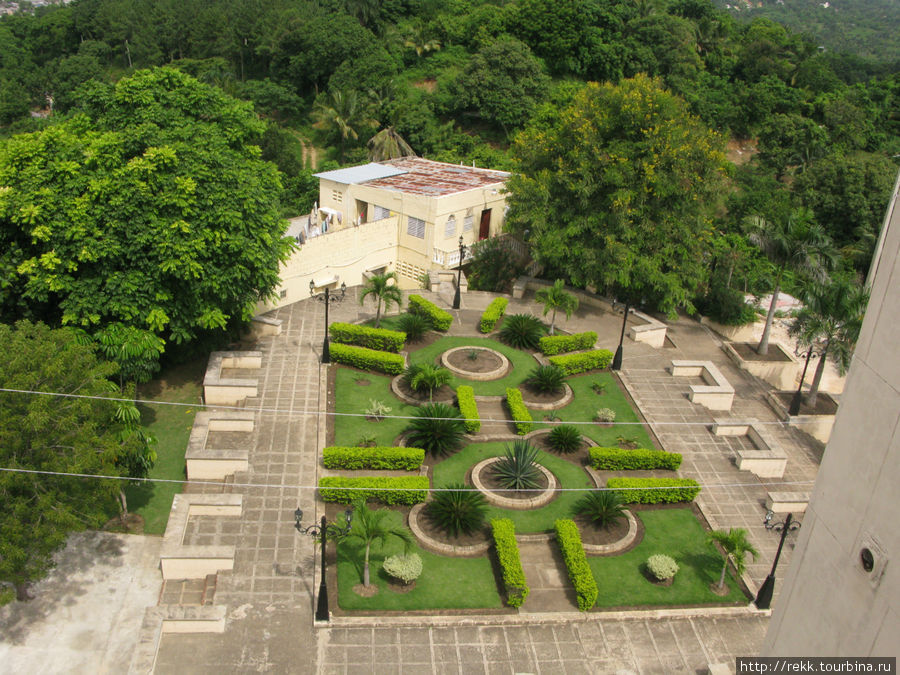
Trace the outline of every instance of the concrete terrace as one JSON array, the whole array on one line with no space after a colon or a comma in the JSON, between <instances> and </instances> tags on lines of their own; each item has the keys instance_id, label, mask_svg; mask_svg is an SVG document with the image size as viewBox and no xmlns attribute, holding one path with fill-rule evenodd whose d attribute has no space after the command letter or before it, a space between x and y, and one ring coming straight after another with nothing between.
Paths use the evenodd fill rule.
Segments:
<instances>
[{"instance_id":1,"label":"concrete terrace","mask_svg":"<svg viewBox=\"0 0 900 675\"><path fill-rule=\"evenodd\" d=\"M235 546L233 571L217 575L213 604L227 609L223 634L163 634L156 655L156 673L247 672L467 672L574 672L694 672L759 651L768 621L767 614L746 608L609 613L507 614L483 616L339 617L328 628L313 628L313 592L318 585L312 538L296 534L292 514L299 504L306 514L316 513L315 492L321 434L318 411L325 405L319 359L324 331L323 307L308 299L268 313L283 323L281 335L262 338L252 347L262 353L258 397L244 401L245 409L258 411L249 446L249 470L220 485L192 486L195 491L243 494L241 517L221 520L202 515L188 522L186 535L192 543ZM748 567L748 584L754 592L769 571L779 537L762 526L767 490L809 490L816 474L818 445L796 430L782 427L763 399L767 386L731 365L712 332L692 320L683 319L670 325L667 346L657 349L626 339L622 380L665 449L685 454L680 475L697 479L705 487L698 501L712 527L746 527L761 556ZM762 479L736 468L734 457L746 439L712 435L708 426L725 417L758 420L789 457L784 479ZM714 412L688 401L689 378L673 378L666 368L673 359L712 360L736 390L731 412ZM561 316L557 324L567 331L595 330L601 345L615 348L622 316L587 307L567 321ZM493 295L467 293L450 334L476 335L478 317ZM352 321L372 315L372 304L360 307L353 287L344 302L331 308L332 321ZM529 292L522 300L511 300L506 313L540 312ZM786 571L793 546L789 536L778 575ZM447 307L451 296L419 292Z\"/></svg>"}]
</instances>

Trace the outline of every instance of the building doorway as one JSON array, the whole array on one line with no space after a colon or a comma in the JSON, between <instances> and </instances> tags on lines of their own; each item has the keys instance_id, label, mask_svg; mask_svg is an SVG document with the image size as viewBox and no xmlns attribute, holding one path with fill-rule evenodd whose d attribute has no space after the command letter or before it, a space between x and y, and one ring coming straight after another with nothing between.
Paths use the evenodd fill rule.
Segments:
<instances>
[{"instance_id":1,"label":"building doorway","mask_svg":"<svg viewBox=\"0 0 900 675\"><path fill-rule=\"evenodd\" d=\"M491 209L486 209L481 213L479 232L479 240L483 240L488 238L490 233L490 225Z\"/></svg>"}]
</instances>

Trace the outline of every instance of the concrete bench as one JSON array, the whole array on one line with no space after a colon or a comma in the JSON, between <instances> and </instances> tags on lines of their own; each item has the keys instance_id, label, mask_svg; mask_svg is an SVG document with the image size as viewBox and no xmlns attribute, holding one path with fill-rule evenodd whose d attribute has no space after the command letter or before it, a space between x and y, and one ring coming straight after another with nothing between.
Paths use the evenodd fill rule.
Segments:
<instances>
[{"instance_id":1,"label":"concrete bench","mask_svg":"<svg viewBox=\"0 0 900 675\"><path fill-rule=\"evenodd\" d=\"M712 410L730 410L733 402L734 389L714 364L710 361L696 361L674 360L670 363L672 376L701 377L706 384L702 385L691 385L689 399Z\"/></svg>"},{"instance_id":2,"label":"concrete bench","mask_svg":"<svg viewBox=\"0 0 900 675\"><path fill-rule=\"evenodd\" d=\"M242 494L205 494L184 493L175 495L160 554L163 579L188 579L203 578L210 574L214 574L221 570L232 570L235 551L235 546L208 546L184 545L184 537L189 517L201 515L231 517L240 516L242 511Z\"/></svg>"},{"instance_id":3,"label":"concrete bench","mask_svg":"<svg viewBox=\"0 0 900 675\"><path fill-rule=\"evenodd\" d=\"M810 492L768 492L766 500L766 508L776 513L804 513L807 508L810 496Z\"/></svg>"},{"instance_id":4,"label":"concrete bench","mask_svg":"<svg viewBox=\"0 0 900 675\"><path fill-rule=\"evenodd\" d=\"M223 480L228 476L240 471L249 470L249 436L255 429L255 413L248 411L215 411L198 413L195 418L185 455L188 480ZM210 432L239 432L248 434L248 447L236 449L225 449L209 447L208 437Z\"/></svg>"},{"instance_id":5,"label":"concrete bench","mask_svg":"<svg viewBox=\"0 0 900 675\"><path fill-rule=\"evenodd\" d=\"M755 449L743 449L737 451L738 460L737 464L738 469L752 472L759 477L768 478L781 478L786 468L787 457L774 441L768 439L759 427L751 421L733 421L729 420L717 421L712 428L712 434L719 436L746 436Z\"/></svg>"},{"instance_id":6,"label":"concrete bench","mask_svg":"<svg viewBox=\"0 0 900 675\"><path fill-rule=\"evenodd\" d=\"M211 352L203 383L204 389L204 401L210 405L235 405L247 398L252 398L258 396L258 378L223 378L221 374L223 369L245 369L254 370L262 367L262 351L235 351L233 352Z\"/></svg>"}]
</instances>

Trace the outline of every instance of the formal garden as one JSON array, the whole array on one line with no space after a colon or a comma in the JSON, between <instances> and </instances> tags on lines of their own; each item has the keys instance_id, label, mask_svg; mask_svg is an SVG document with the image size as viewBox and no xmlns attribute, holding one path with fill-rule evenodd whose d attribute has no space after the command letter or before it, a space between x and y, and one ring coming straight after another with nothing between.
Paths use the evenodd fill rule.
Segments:
<instances>
[{"instance_id":1,"label":"formal garden","mask_svg":"<svg viewBox=\"0 0 900 675\"><path fill-rule=\"evenodd\" d=\"M693 502L701 486L677 475L682 456L659 449L610 366L612 351L596 348L596 333L558 334L554 315L549 324L527 314L504 316L507 300L499 297L485 310L479 326L484 337L446 336L453 317L417 294L410 296L406 312L382 318L380 295L376 319L367 325L333 323L330 328L332 359L339 364L330 370L329 397L333 404L318 491L330 519L351 504L355 507L351 532L339 540L337 552L338 604L342 611L495 610L523 605L529 593L516 535L555 540L580 609L725 604L744 604L748 600L721 553L727 551L740 572L746 553L755 553L740 531L708 533ZM549 288L543 304L571 313L572 308L554 302Z\"/></svg>"}]
</instances>

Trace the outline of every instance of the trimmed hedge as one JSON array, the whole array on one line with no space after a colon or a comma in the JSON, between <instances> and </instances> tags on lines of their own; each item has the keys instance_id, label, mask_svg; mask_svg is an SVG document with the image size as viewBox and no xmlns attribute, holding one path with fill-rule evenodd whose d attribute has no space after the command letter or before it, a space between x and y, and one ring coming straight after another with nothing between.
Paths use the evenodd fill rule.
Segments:
<instances>
[{"instance_id":1,"label":"trimmed hedge","mask_svg":"<svg viewBox=\"0 0 900 675\"><path fill-rule=\"evenodd\" d=\"M493 538L500 566L507 599L507 604L512 607L520 607L528 596L529 590L522 566L517 542L515 538L515 530L513 521L507 517L491 520Z\"/></svg>"},{"instance_id":2,"label":"trimmed hedge","mask_svg":"<svg viewBox=\"0 0 900 675\"><path fill-rule=\"evenodd\" d=\"M333 361L365 370L380 372L395 376L403 372L405 365L403 356L398 354L338 343L330 345L330 354Z\"/></svg>"},{"instance_id":3,"label":"trimmed hedge","mask_svg":"<svg viewBox=\"0 0 900 675\"><path fill-rule=\"evenodd\" d=\"M614 447L591 447L589 451L590 464L596 469L605 470L650 470L659 469L676 470L680 467L682 460L682 454L652 449L639 449L627 450Z\"/></svg>"},{"instance_id":4,"label":"trimmed hedge","mask_svg":"<svg viewBox=\"0 0 900 675\"><path fill-rule=\"evenodd\" d=\"M517 388L506 388L506 403L516 427L518 435L524 435L530 432L533 428L533 418L524 403L521 391Z\"/></svg>"},{"instance_id":5,"label":"trimmed hedge","mask_svg":"<svg viewBox=\"0 0 900 675\"><path fill-rule=\"evenodd\" d=\"M462 416L465 420L464 423L466 431L470 433L476 433L480 431L481 425L473 388L467 385L461 385L456 390L458 405Z\"/></svg>"},{"instance_id":6,"label":"trimmed hedge","mask_svg":"<svg viewBox=\"0 0 900 675\"><path fill-rule=\"evenodd\" d=\"M549 359L550 363L559 367L567 375L575 374L597 369L603 369L609 366L613 359L613 352L603 349L595 350L566 355L552 356Z\"/></svg>"},{"instance_id":7,"label":"trimmed hedge","mask_svg":"<svg viewBox=\"0 0 900 675\"><path fill-rule=\"evenodd\" d=\"M481 316L479 328L481 333L490 333L495 327L497 323L504 314L508 303L508 299L503 297L498 297L491 302Z\"/></svg>"},{"instance_id":8,"label":"trimmed hedge","mask_svg":"<svg viewBox=\"0 0 900 675\"><path fill-rule=\"evenodd\" d=\"M410 505L426 501L430 485L428 476L414 476L386 477L380 476L346 477L331 476L319 479L319 494L322 500L327 502L350 503L358 499L373 500L389 505L399 504Z\"/></svg>"},{"instance_id":9,"label":"trimmed hedge","mask_svg":"<svg viewBox=\"0 0 900 675\"><path fill-rule=\"evenodd\" d=\"M597 584L587 560L580 534L574 521L569 519L559 519L555 523L558 544L567 567L569 576L577 594L578 606L581 611L587 611L595 605L599 592Z\"/></svg>"},{"instance_id":10,"label":"trimmed hedge","mask_svg":"<svg viewBox=\"0 0 900 675\"><path fill-rule=\"evenodd\" d=\"M440 331L447 331L452 323L453 318L451 314L439 308L435 304L416 294L411 294L408 299L408 311L413 314L417 314L422 315L429 319L434 329Z\"/></svg>"},{"instance_id":11,"label":"trimmed hedge","mask_svg":"<svg viewBox=\"0 0 900 675\"><path fill-rule=\"evenodd\" d=\"M379 446L375 447L361 447L332 446L323 448L323 463L326 469L343 470L358 470L363 469L386 470L404 470L411 471L419 469L424 459L424 450L420 448Z\"/></svg>"},{"instance_id":12,"label":"trimmed hedge","mask_svg":"<svg viewBox=\"0 0 900 675\"><path fill-rule=\"evenodd\" d=\"M398 353L404 346L406 339L406 333L347 323L336 322L330 324L329 329L330 336L333 341L339 343L355 345L371 349Z\"/></svg>"},{"instance_id":13,"label":"trimmed hedge","mask_svg":"<svg viewBox=\"0 0 900 675\"><path fill-rule=\"evenodd\" d=\"M644 503L648 504L661 503L692 502L700 491L700 485L693 479L675 478L610 478L607 482L607 488L616 489L626 503Z\"/></svg>"},{"instance_id":14,"label":"trimmed hedge","mask_svg":"<svg viewBox=\"0 0 900 675\"><path fill-rule=\"evenodd\" d=\"M559 335L542 337L539 342L539 348L544 355L550 356L568 352L591 349L595 344L597 340L597 334L592 331L568 335Z\"/></svg>"}]
</instances>

